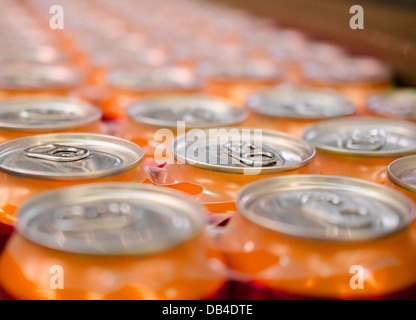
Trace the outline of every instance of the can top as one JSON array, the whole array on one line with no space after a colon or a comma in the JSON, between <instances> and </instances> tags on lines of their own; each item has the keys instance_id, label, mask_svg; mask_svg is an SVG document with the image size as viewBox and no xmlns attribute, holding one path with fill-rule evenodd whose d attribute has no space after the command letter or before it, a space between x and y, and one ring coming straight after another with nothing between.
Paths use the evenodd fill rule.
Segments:
<instances>
[{"instance_id":1,"label":"can top","mask_svg":"<svg viewBox=\"0 0 416 320\"><path fill-rule=\"evenodd\" d=\"M346 119L337 119L322 121L308 127L303 134L303 138L313 144L318 150L348 155L371 157L401 156L409 154L416 153L416 125L404 121L373 117L354 117Z\"/></svg>"},{"instance_id":2,"label":"can top","mask_svg":"<svg viewBox=\"0 0 416 320\"><path fill-rule=\"evenodd\" d=\"M408 88L403 89L393 89L385 91L375 94L371 96L367 99L366 107L369 111L380 115L405 119L410 120L416 120L416 89Z\"/></svg>"},{"instance_id":3,"label":"can top","mask_svg":"<svg viewBox=\"0 0 416 320\"><path fill-rule=\"evenodd\" d=\"M176 128L178 121L184 121L187 128L204 128L230 125L239 123L246 119L248 115L247 111L234 105L229 101L212 96L204 95L166 95L137 100L127 107L127 115L135 122L161 127Z\"/></svg>"},{"instance_id":4,"label":"can top","mask_svg":"<svg viewBox=\"0 0 416 320\"><path fill-rule=\"evenodd\" d=\"M178 136L172 143L173 156L181 163L204 169L228 173L245 174L269 174L290 171L304 167L312 161L315 155L315 149L310 143L292 136L277 131L247 128L221 128L215 129L198 130L197 132L191 132Z\"/></svg>"},{"instance_id":5,"label":"can top","mask_svg":"<svg viewBox=\"0 0 416 320\"><path fill-rule=\"evenodd\" d=\"M45 131L60 130L81 127L100 119L102 112L97 108L83 101L70 98L58 97L32 97L28 98L14 98L0 101L0 129L27 131Z\"/></svg>"},{"instance_id":6,"label":"can top","mask_svg":"<svg viewBox=\"0 0 416 320\"><path fill-rule=\"evenodd\" d=\"M229 80L239 79L258 80L281 80L284 76L284 70L273 63L266 61L247 60L228 62L214 62L210 61L206 62L201 62L199 65L199 72L205 77L211 77Z\"/></svg>"},{"instance_id":7,"label":"can top","mask_svg":"<svg viewBox=\"0 0 416 320\"><path fill-rule=\"evenodd\" d=\"M0 88L7 90L16 90L34 91L50 89L61 89L70 88L79 85L83 78L80 72L76 69L63 65L56 65L28 63L10 63L8 64L2 64L0 68Z\"/></svg>"},{"instance_id":8,"label":"can top","mask_svg":"<svg viewBox=\"0 0 416 320\"><path fill-rule=\"evenodd\" d=\"M59 180L81 180L105 177L115 175L129 170L137 166L143 156L143 151L139 146L126 140L105 135L84 133L62 133L58 134L48 134L25 137L9 141L0 145L0 170L12 175L38 179Z\"/></svg>"},{"instance_id":9,"label":"can top","mask_svg":"<svg viewBox=\"0 0 416 320\"><path fill-rule=\"evenodd\" d=\"M107 80L110 85L124 90L133 91L154 91L175 89L176 90L194 90L200 87L201 83L190 69L182 67L166 66L155 67L149 66L136 67L128 68L124 67L115 69L109 73Z\"/></svg>"},{"instance_id":10,"label":"can top","mask_svg":"<svg viewBox=\"0 0 416 320\"><path fill-rule=\"evenodd\" d=\"M347 57L340 59L336 59L333 61L327 62L309 61L302 64L302 70L304 78L336 84L351 83L377 83L390 81L392 74L390 67L378 60L373 58L361 57Z\"/></svg>"},{"instance_id":11,"label":"can top","mask_svg":"<svg viewBox=\"0 0 416 320\"><path fill-rule=\"evenodd\" d=\"M247 102L247 106L253 111L264 115L287 118L294 119L322 119L350 115L356 112L355 106L348 100L339 94L330 91L313 89L281 87L269 89L261 91L248 97Z\"/></svg>"},{"instance_id":12,"label":"can top","mask_svg":"<svg viewBox=\"0 0 416 320\"><path fill-rule=\"evenodd\" d=\"M72 187L46 192L29 200L18 212L17 230L23 236L39 245L65 252L93 255L144 255L155 254L183 243L201 233L205 223L204 218L204 212L201 206L180 192L165 188L135 183L100 183Z\"/></svg>"},{"instance_id":13,"label":"can top","mask_svg":"<svg viewBox=\"0 0 416 320\"><path fill-rule=\"evenodd\" d=\"M409 156L403 157L398 159L394 161L389 165L387 170L389 179L394 183L400 187L414 193L416 192L416 156Z\"/></svg>"},{"instance_id":14,"label":"can top","mask_svg":"<svg viewBox=\"0 0 416 320\"><path fill-rule=\"evenodd\" d=\"M288 235L317 240L343 241L348 242L370 240L395 233L403 229L414 220L414 206L410 200L402 194L390 188L362 180L335 176L309 175L293 175L261 180L248 185L241 190L237 197L237 206L240 213L254 223L271 230Z\"/></svg>"}]
</instances>

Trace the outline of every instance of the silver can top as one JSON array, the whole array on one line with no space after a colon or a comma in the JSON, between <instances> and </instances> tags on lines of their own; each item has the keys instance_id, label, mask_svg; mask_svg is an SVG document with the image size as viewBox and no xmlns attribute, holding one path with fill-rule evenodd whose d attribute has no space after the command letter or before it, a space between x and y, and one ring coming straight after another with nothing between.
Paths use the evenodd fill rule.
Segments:
<instances>
[{"instance_id":1,"label":"silver can top","mask_svg":"<svg viewBox=\"0 0 416 320\"><path fill-rule=\"evenodd\" d=\"M186 134L180 135L173 141L172 146L173 154L179 163L187 164L196 167L209 170L229 173L244 174L269 174L290 171L304 167L312 161L315 155L315 150L313 146L305 141L289 135L275 131L249 128L222 128L216 129L199 130L195 132L190 131Z\"/></svg>"},{"instance_id":2,"label":"silver can top","mask_svg":"<svg viewBox=\"0 0 416 320\"><path fill-rule=\"evenodd\" d=\"M26 131L47 131L60 130L81 127L100 119L102 112L97 108L83 101L69 98L51 97L32 97L28 98L16 98L0 101L0 129Z\"/></svg>"},{"instance_id":3,"label":"silver can top","mask_svg":"<svg viewBox=\"0 0 416 320\"><path fill-rule=\"evenodd\" d=\"M394 183L400 187L414 193L416 192L416 156L409 156L403 157L398 159L394 161L389 165L387 170L389 179Z\"/></svg>"},{"instance_id":4,"label":"silver can top","mask_svg":"<svg viewBox=\"0 0 416 320\"><path fill-rule=\"evenodd\" d=\"M373 95L368 98L366 102L366 106L367 110L376 114L385 116L405 119L410 120L416 120L416 89L408 88L402 89L393 89L381 92Z\"/></svg>"},{"instance_id":5,"label":"silver can top","mask_svg":"<svg viewBox=\"0 0 416 320\"><path fill-rule=\"evenodd\" d=\"M237 107L230 102L226 100L211 96L199 95L166 95L137 100L127 107L127 115L135 122L161 127L176 128L178 121L184 121L187 128L202 128L224 126L240 123L247 118L248 112L242 108Z\"/></svg>"},{"instance_id":6,"label":"silver can top","mask_svg":"<svg viewBox=\"0 0 416 320\"><path fill-rule=\"evenodd\" d=\"M11 63L7 64L2 64L0 68L0 88L7 90L17 90L34 91L50 89L61 89L70 88L78 85L82 82L83 78L82 74L77 70L64 65L51 65L28 63Z\"/></svg>"},{"instance_id":7,"label":"silver can top","mask_svg":"<svg viewBox=\"0 0 416 320\"><path fill-rule=\"evenodd\" d=\"M31 199L18 212L17 231L31 241L43 246L65 252L93 255L135 255L140 256L158 253L185 242L201 233L205 224L204 217L204 212L201 206L181 193L167 188L144 185L136 183L99 183L66 188L44 193Z\"/></svg>"},{"instance_id":8,"label":"silver can top","mask_svg":"<svg viewBox=\"0 0 416 320\"><path fill-rule=\"evenodd\" d=\"M285 75L284 70L273 63L265 61L249 60L239 60L231 62L229 61L224 62L220 61L215 62L207 61L199 62L198 71L204 78L211 77L218 77L226 80L233 79L264 80L281 80Z\"/></svg>"},{"instance_id":9,"label":"silver can top","mask_svg":"<svg viewBox=\"0 0 416 320\"><path fill-rule=\"evenodd\" d=\"M9 141L0 145L0 170L11 175L40 179L65 180L81 180L111 176L127 171L137 166L143 156L143 151L139 146L126 140L105 135L82 133L63 133L61 134L48 134L25 137Z\"/></svg>"},{"instance_id":10,"label":"silver can top","mask_svg":"<svg viewBox=\"0 0 416 320\"><path fill-rule=\"evenodd\" d=\"M323 90L288 87L275 87L277 88L267 89L252 95L247 98L247 106L254 112L270 116L297 119L320 119L345 116L355 113L356 109L352 102L337 93Z\"/></svg>"},{"instance_id":11,"label":"silver can top","mask_svg":"<svg viewBox=\"0 0 416 320\"><path fill-rule=\"evenodd\" d=\"M155 91L168 89L189 90L193 90L198 88L202 85L194 73L188 68L168 66L162 67L140 66L142 67L122 68L115 69L110 72L107 78L109 84L114 87L130 91Z\"/></svg>"},{"instance_id":12,"label":"silver can top","mask_svg":"<svg viewBox=\"0 0 416 320\"><path fill-rule=\"evenodd\" d=\"M340 177L336 176L308 175L295 175L261 180L248 185L241 190L237 197L237 206L240 213L246 218L258 225L283 234L317 240L344 241L348 242L369 240L396 233L410 224L414 218L414 205L409 199L400 193L384 186L358 179Z\"/></svg>"},{"instance_id":13,"label":"silver can top","mask_svg":"<svg viewBox=\"0 0 416 320\"><path fill-rule=\"evenodd\" d=\"M354 117L346 119L337 119L322 121L307 128L302 137L313 144L319 150L348 155L372 157L401 156L416 153L416 126L412 123L399 120L371 117Z\"/></svg>"}]
</instances>

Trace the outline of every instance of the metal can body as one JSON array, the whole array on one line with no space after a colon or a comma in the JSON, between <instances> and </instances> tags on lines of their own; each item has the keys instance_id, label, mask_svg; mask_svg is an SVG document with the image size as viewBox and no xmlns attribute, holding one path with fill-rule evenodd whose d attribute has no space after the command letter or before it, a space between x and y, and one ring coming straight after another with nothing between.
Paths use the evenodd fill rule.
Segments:
<instances>
[{"instance_id":1,"label":"metal can body","mask_svg":"<svg viewBox=\"0 0 416 320\"><path fill-rule=\"evenodd\" d=\"M26 97L24 98L16 98L0 101L0 143L23 137L44 133L55 132L79 132L104 133L100 119L102 113L99 109L82 101L74 99L55 97Z\"/></svg>"},{"instance_id":2,"label":"metal can body","mask_svg":"<svg viewBox=\"0 0 416 320\"><path fill-rule=\"evenodd\" d=\"M151 97L146 99L142 99L132 103L127 109L128 118L117 135L123 138L134 142L143 148L146 157L158 160L155 151L162 143L167 146L171 145L179 130L179 134L184 133L192 129L200 128L202 129L237 125L247 118L247 112L226 100L211 96L205 95L173 95L171 96ZM170 153L164 153L162 157L170 158Z\"/></svg>"},{"instance_id":3,"label":"metal can body","mask_svg":"<svg viewBox=\"0 0 416 320\"><path fill-rule=\"evenodd\" d=\"M355 113L355 106L341 95L331 91L297 87L292 87L282 86L264 90L252 95L248 97L246 104L251 112L249 117L245 123L248 127L256 127L281 131L301 138L306 127L319 121L331 118L342 117L348 116Z\"/></svg>"},{"instance_id":4,"label":"metal can body","mask_svg":"<svg viewBox=\"0 0 416 320\"><path fill-rule=\"evenodd\" d=\"M124 68L116 69L110 72L107 77L106 93L101 105L105 119L122 119L126 118L125 109L132 101L145 97L159 95L192 94L200 91L200 84L193 71L187 68L177 67L172 66L162 67L141 66L141 67Z\"/></svg>"},{"instance_id":5,"label":"metal can body","mask_svg":"<svg viewBox=\"0 0 416 320\"><path fill-rule=\"evenodd\" d=\"M219 252L213 247L204 231L204 219L202 207L181 193L148 185L116 183L100 184L79 186L48 193L33 199L19 213L18 231L9 241L0 261L0 279L7 293L18 299L83 299L115 300L203 299L215 297L225 284L224 274L221 268L221 258ZM63 287L58 289L51 285L50 274L51 266L64 271ZM67 198L61 205L51 203L54 198ZM40 215L48 215L47 222ZM37 271L35 276L31 271L34 267ZM76 212L77 207L85 213ZM65 238L65 243L61 242L60 238Z\"/></svg>"},{"instance_id":6,"label":"metal can body","mask_svg":"<svg viewBox=\"0 0 416 320\"><path fill-rule=\"evenodd\" d=\"M226 262L235 278L231 288L231 296L235 299L386 299L393 298L416 299L416 273L412 267L415 262L415 241L414 206L410 200L401 194L386 187L356 179L328 176L310 176L306 175L268 179L251 184L242 190L238 198L239 214L233 218L219 243L225 254Z\"/></svg>"},{"instance_id":7,"label":"metal can body","mask_svg":"<svg viewBox=\"0 0 416 320\"><path fill-rule=\"evenodd\" d=\"M310 173L317 173L313 161L315 153L313 146L297 138L285 134L270 130L235 128L222 128L214 132L210 130L197 131L201 138L195 145L192 131L177 137L172 145L172 153L178 163L166 164L163 168L153 168L149 169L153 182L158 185L162 185L182 190L207 207L210 214L231 213L235 211L235 198L239 189L248 183L269 177Z\"/></svg>"},{"instance_id":8,"label":"metal can body","mask_svg":"<svg viewBox=\"0 0 416 320\"><path fill-rule=\"evenodd\" d=\"M305 130L303 137L317 148L316 165L321 174L346 176L359 178L383 184L387 179L387 166L394 160L403 156L416 153L416 128L413 123L397 120L389 120L381 118L366 117L358 118L354 118L324 121L311 126Z\"/></svg>"},{"instance_id":9,"label":"metal can body","mask_svg":"<svg viewBox=\"0 0 416 320\"><path fill-rule=\"evenodd\" d=\"M128 141L104 135L81 133L64 133L62 134L48 134L17 139L2 144L0 148L1 166L1 196L0 233L7 236L13 231L16 220L16 212L28 198L45 191L80 184L87 184L97 182L142 182L147 179L142 162L143 153L140 147Z\"/></svg>"}]
</instances>

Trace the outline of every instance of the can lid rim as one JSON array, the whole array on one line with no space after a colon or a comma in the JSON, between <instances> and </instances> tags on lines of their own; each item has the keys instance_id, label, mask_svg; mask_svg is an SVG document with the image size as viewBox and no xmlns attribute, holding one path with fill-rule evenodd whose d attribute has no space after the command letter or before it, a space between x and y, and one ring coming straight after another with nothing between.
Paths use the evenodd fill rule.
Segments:
<instances>
[{"instance_id":1,"label":"can lid rim","mask_svg":"<svg viewBox=\"0 0 416 320\"><path fill-rule=\"evenodd\" d=\"M26 201L18 212L18 219L16 227L18 233L28 240L41 246L60 251L79 254L105 256L111 256L115 255L120 256L143 256L155 254L171 249L193 239L203 232L206 221L204 213L204 207L191 198L183 192L162 187L131 182L112 182L108 183L97 183L67 187L55 190L47 191ZM106 191L114 195L114 193L125 191L126 190L136 193L144 192L155 193L159 196L164 195L181 204L180 208L183 209L183 204L186 204L188 211L187 216L193 220L193 233L176 241L167 243L163 246L158 246L146 249L140 248L136 250L128 250L120 252L111 252L107 253L91 249L86 248L83 240L73 242L73 247L72 249L51 245L49 240L54 237L47 237L42 240L36 239L36 234L27 230L27 223L35 216L40 215L36 208L40 205L44 205L49 200L58 198L63 195L68 199L72 196L81 195L85 197L92 195L98 195L102 196ZM165 202L165 205L173 207L172 202ZM54 201L56 208L59 205Z\"/></svg>"},{"instance_id":2,"label":"can lid rim","mask_svg":"<svg viewBox=\"0 0 416 320\"><path fill-rule=\"evenodd\" d=\"M277 233L303 239L311 240L341 242L341 243L370 241L376 239L398 233L409 226L415 218L415 207L412 201L407 197L401 193L393 189L374 183L360 179L354 178L335 176L309 175L295 176L273 177L250 183L242 188L239 192L236 199L236 205L239 213L245 218L257 225ZM353 240L349 234L344 237L335 237L323 236L318 232L311 232L306 235L302 231L302 227L296 226L262 217L254 214L247 208L243 205L248 201L250 191L260 193L261 191L261 186L268 182L269 189L273 182L279 181L280 183L284 183L286 187L296 183L296 179L301 183L307 181L323 181L331 183L332 180L336 183L340 181L346 181L365 188L371 188L377 191L388 192L394 194L394 200L399 203L398 198L406 208L410 210L408 215L406 215L401 224L392 231L387 231L371 236L361 235ZM351 187L343 186L346 190Z\"/></svg>"}]
</instances>

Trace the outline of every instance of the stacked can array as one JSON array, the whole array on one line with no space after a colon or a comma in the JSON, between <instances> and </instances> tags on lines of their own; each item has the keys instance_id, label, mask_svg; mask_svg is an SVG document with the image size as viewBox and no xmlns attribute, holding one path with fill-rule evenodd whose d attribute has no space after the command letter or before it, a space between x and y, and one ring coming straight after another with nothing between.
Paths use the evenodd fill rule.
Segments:
<instances>
[{"instance_id":1,"label":"stacked can array","mask_svg":"<svg viewBox=\"0 0 416 320\"><path fill-rule=\"evenodd\" d=\"M411 266L416 262L415 212L416 126L413 122L416 105L416 90L392 88L392 70L375 58L354 56L337 45L312 39L298 31L280 27L275 23L223 5L199 1L125 1L122 5L110 0L62 2L64 29L50 29L50 8L59 6L59 1L1 1L0 10L8 13L0 24L0 119L0 157L1 193L0 229L2 252L0 263L0 294L6 298L27 299L378 299L416 298L416 273Z\"/></svg>"}]
</instances>

